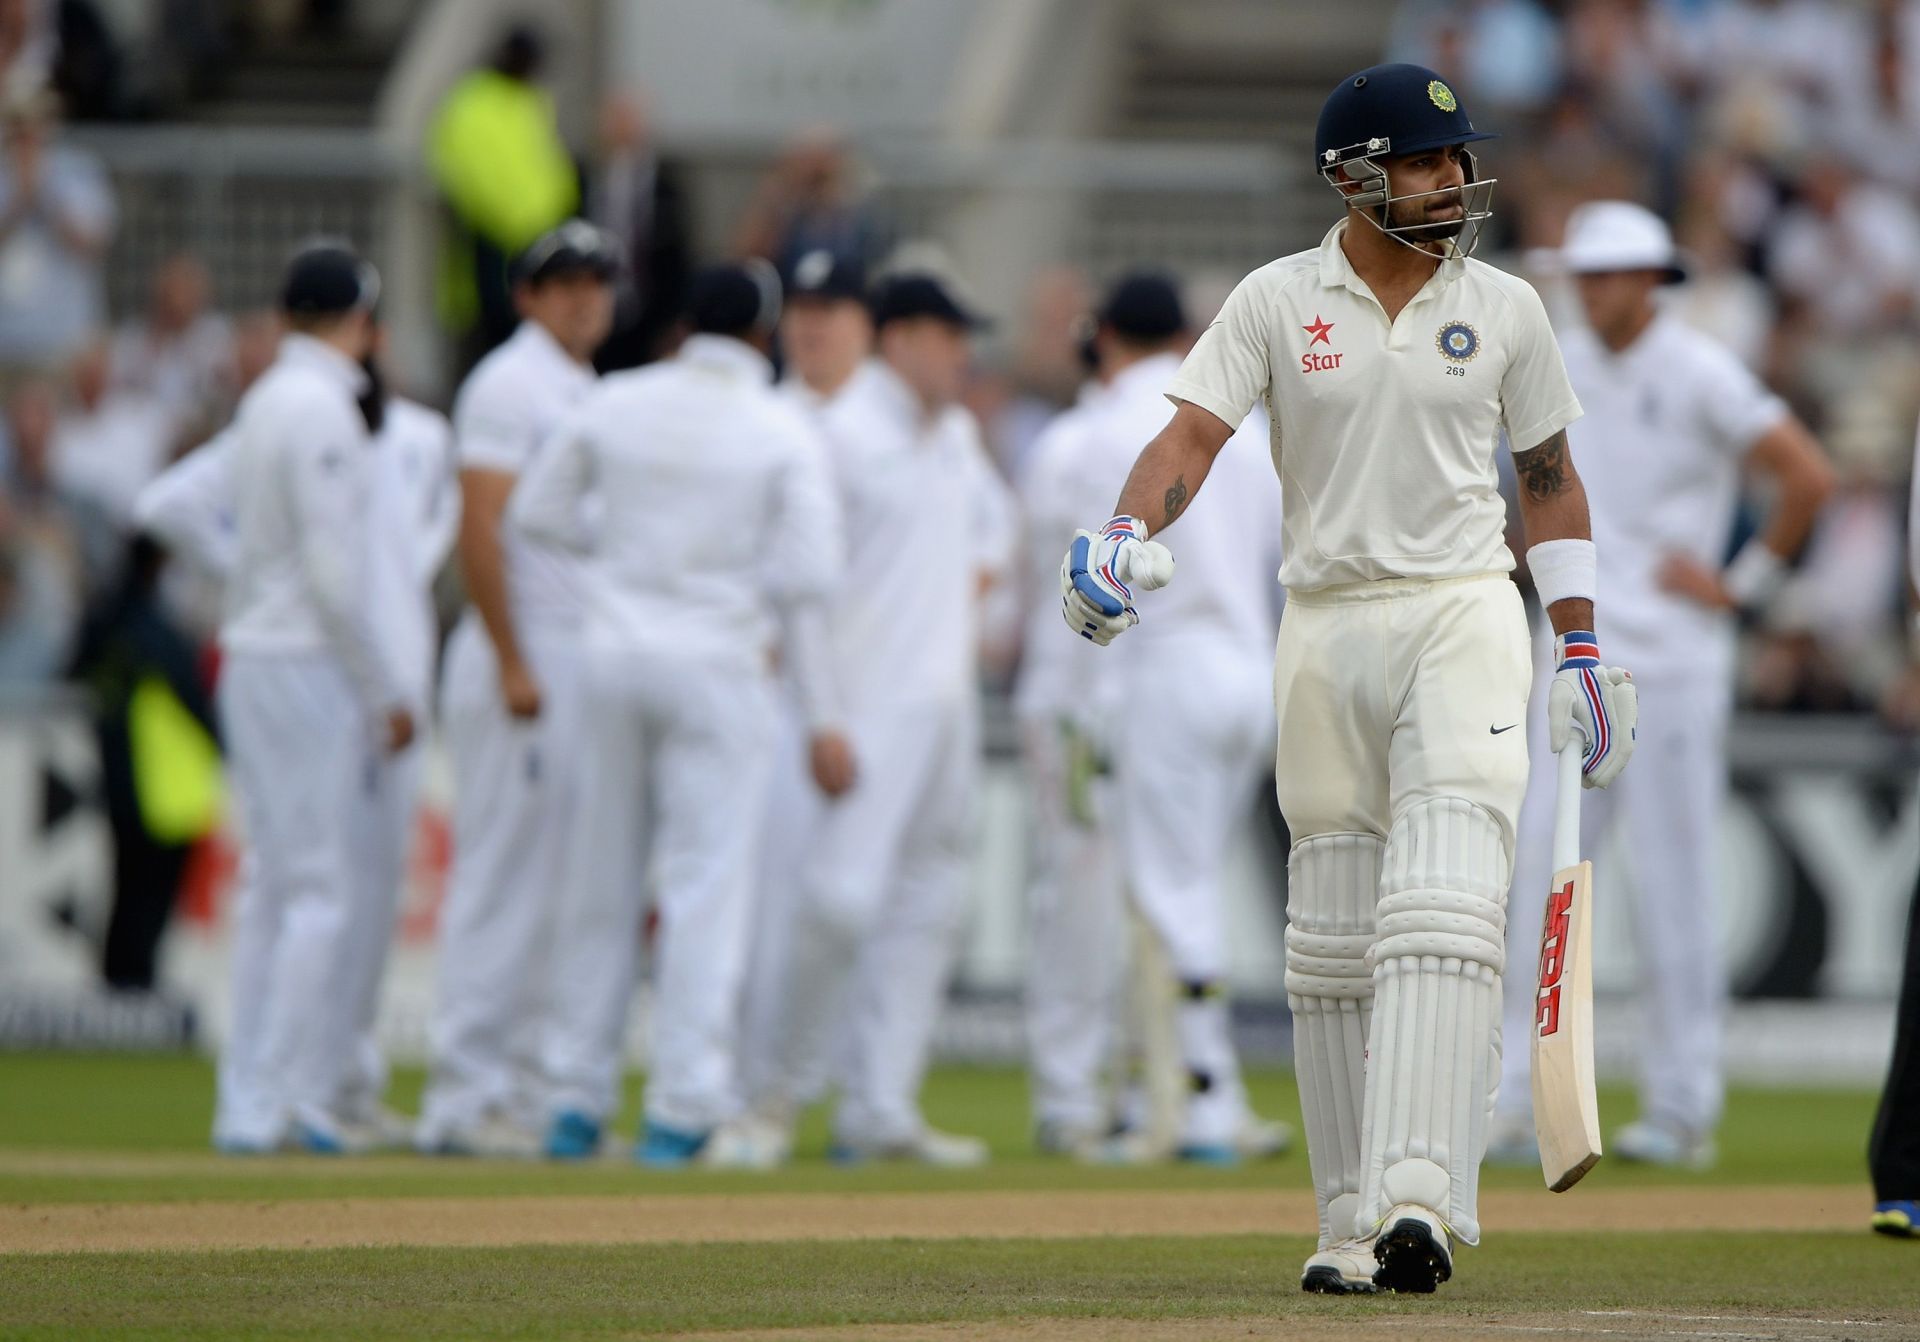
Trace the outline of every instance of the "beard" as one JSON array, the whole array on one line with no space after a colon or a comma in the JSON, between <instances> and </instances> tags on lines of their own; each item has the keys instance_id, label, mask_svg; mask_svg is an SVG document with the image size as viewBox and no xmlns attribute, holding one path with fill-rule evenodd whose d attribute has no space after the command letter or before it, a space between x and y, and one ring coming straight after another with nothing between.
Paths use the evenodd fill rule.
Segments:
<instances>
[{"instance_id":1,"label":"beard","mask_svg":"<svg viewBox=\"0 0 1920 1342\"><path fill-rule=\"evenodd\" d=\"M1441 241L1458 237L1467 223L1464 195L1456 195L1451 199L1427 198L1393 202L1389 208L1388 227L1403 230L1403 235L1414 241ZM1458 207L1461 213L1449 218L1431 218L1433 212Z\"/></svg>"}]
</instances>

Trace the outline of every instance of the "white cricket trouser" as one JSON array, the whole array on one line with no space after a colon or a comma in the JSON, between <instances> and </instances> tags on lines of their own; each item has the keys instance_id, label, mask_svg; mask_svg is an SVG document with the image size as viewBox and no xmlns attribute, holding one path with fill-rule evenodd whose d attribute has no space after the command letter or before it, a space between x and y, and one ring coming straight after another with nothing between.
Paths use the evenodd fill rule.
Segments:
<instances>
[{"instance_id":1,"label":"white cricket trouser","mask_svg":"<svg viewBox=\"0 0 1920 1342\"><path fill-rule=\"evenodd\" d=\"M1701 1135L1717 1127L1724 1099L1722 1040L1728 987L1717 917L1717 826L1726 791L1725 735L1731 704L1731 681L1715 676L1636 672L1640 711L1632 765L1607 789L1583 793L1582 856L1594 857L1615 832L1626 841L1612 849L1624 858L1634 889L1633 917L1644 1018L1637 1049L1642 1116ZM1552 672L1550 643L1537 650L1536 710L1528 726L1535 767L1522 816L1509 915L1511 974L1504 1007L1508 1040L1498 1112L1518 1118L1531 1115L1530 1060L1535 984L1546 891L1551 878L1555 772L1547 743L1544 703Z\"/></svg>"},{"instance_id":2,"label":"white cricket trouser","mask_svg":"<svg viewBox=\"0 0 1920 1342\"><path fill-rule=\"evenodd\" d=\"M333 1112L344 1119L363 1120L371 1117L384 1097L389 1078L386 1060L374 1034L381 986L400 911L414 831L421 751L418 745L380 760L358 820L359 830L354 842L365 912L354 920L343 989L352 1001L356 1044Z\"/></svg>"},{"instance_id":3,"label":"white cricket trouser","mask_svg":"<svg viewBox=\"0 0 1920 1342\"><path fill-rule=\"evenodd\" d=\"M917 1099L964 917L966 858L979 765L977 707L970 699L857 712L848 725L859 774L855 788L826 807L797 891L789 953L778 982L785 1006L761 1055L777 1060L779 1075L757 1102L788 1106L805 1101L808 1084L822 1073L837 1024L845 1028L837 1134L852 1144L888 1144L912 1139L923 1127Z\"/></svg>"},{"instance_id":4,"label":"white cricket trouser","mask_svg":"<svg viewBox=\"0 0 1920 1342\"><path fill-rule=\"evenodd\" d=\"M476 613L469 611L449 638L441 699L443 729L455 780L452 869L439 922L436 995L430 1027L431 1074L422 1105L421 1137L428 1146L494 1112L530 1128L545 1122L548 1097L540 1062L553 918L573 801L571 761L585 732L579 717L576 632L552 623L525 621L517 632L541 692L541 713L531 722L512 717L501 699L495 654Z\"/></svg>"},{"instance_id":5,"label":"white cricket trouser","mask_svg":"<svg viewBox=\"0 0 1920 1342\"><path fill-rule=\"evenodd\" d=\"M1273 730L1270 671L1263 655L1255 659L1229 643L1199 637L1179 644L1138 649L1125 671L1131 710L1120 717L1113 733L1117 830L1126 889L1161 942L1178 985L1176 1013L1182 1056L1192 1090L1182 1140L1189 1144L1230 1144L1250 1115L1223 993L1227 954L1222 868L1234 825L1246 815Z\"/></svg>"},{"instance_id":6,"label":"white cricket trouser","mask_svg":"<svg viewBox=\"0 0 1920 1342\"><path fill-rule=\"evenodd\" d=\"M1531 677L1524 607L1512 581L1500 574L1440 581L1390 580L1291 595L1277 643L1278 797L1291 832L1287 985L1295 1020L1296 1062L1324 1243L1376 1225L1397 1202L1418 1203L1439 1212L1468 1243L1478 1239L1477 1183L1499 1068L1500 979L1505 953L1504 910L1515 830L1529 768L1523 725Z\"/></svg>"},{"instance_id":7,"label":"white cricket trouser","mask_svg":"<svg viewBox=\"0 0 1920 1342\"><path fill-rule=\"evenodd\" d=\"M758 843L774 749L774 709L770 679L752 660L733 665L657 649L585 649L582 655L582 705L591 728L579 745L576 798L557 929L546 1061L554 1084L552 1108L605 1120L617 1107L624 1038L650 885L658 908L650 1060L645 1100L647 1121L686 1133L703 1133L741 1112L738 1039L743 980L748 960Z\"/></svg>"},{"instance_id":8,"label":"white cricket trouser","mask_svg":"<svg viewBox=\"0 0 1920 1342\"><path fill-rule=\"evenodd\" d=\"M380 927L390 931L391 896L369 881L358 849L383 771L374 733L343 669L327 654L233 653L226 660L217 694L246 845L245 872L234 911L231 1031L220 1061L214 1138L225 1145L277 1146L295 1119L328 1131L352 1069L361 1020L360 958Z\"/></svg>"},{"instance_id":9,"label":"white cricket trouser","mask_svg":"<svg viewBox=\"0 0 1920 1342\"><path fill-rule=\"evenodd\" d=\"M1041 716L1021 724L1029 794L1031 875L1028 887L1030 948L1025 994L1033 1111L1036 1121L1072 1130L1104 1132L1112 1120L1111 1104L1102 1091L1102 1071L1111 1058L1126 952L1127 917L1107 820L1112 787L1084 756L1093 747L1075 743L1060 718Z\"/></svg>"}]
</instances>

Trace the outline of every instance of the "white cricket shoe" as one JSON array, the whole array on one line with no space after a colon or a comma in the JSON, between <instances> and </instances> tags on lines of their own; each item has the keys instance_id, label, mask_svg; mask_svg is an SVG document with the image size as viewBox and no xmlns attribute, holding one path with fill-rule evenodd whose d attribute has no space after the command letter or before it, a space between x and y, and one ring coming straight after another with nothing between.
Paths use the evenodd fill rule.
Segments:
<instances>
[{"instance_id":1,"label":"white cricket shoe","mask_svg":"<svg viewBox=\"0 0 1920 1342\"><path fill-rule=\"evenodd\" d=\"M375 1103L363 1111L341 1117L336 1125L345 1153L357 1155L408 1150L411 1145L413 1121L382 1104Z\"/></svg>"},{"instance_id":2,"label":"white cricket shoe","mask_svg":"<svg viewBox=\"0 0 1920 1342\"><path fill-rule=\"evenodd\" d=\"M1531 1168L1539 1166L1540 1154L1535 1127L1529 1115L1496 1115L1491 1125L1484 1161L1489 1165L1508 1168Z\"/></svg>"},{"instance_id":3,"label":"white cricket shoe","mask_svg":"<svg viewBox=\"0 0 1920 1342\"><path fill-rule=\"evenodd\" d=\"M1044 1155L1063 1156L1084 1159L1106 1140L1106 1129L1102 1126L1073 1123L1055 1119L1041 1119L1036 1123L1034 1131L1035 1150Z\"/></svg>"},{"instance_id":4,"label":"white cricket shoe","mask_svg":"<svg viewBox=\"0 0 1920 1342\"><path fill-rule=\"evenodd\" d=\"M1431 1209L1411 1202L1395 1205L1382 1222L1373 1247L1378 1266L1372 1278L1377 1290L1411 1293L1430 1294L1451 1277L1451 1236L1442 1218Z\"/></svg>"},{"instance_id":5,"label":"white cricket shoe","mask_svg":"<svg viewBox=\"0 0 1920 1342\"><path fill-rule=\"evenodd\" d=\"M540 1134L498 1112L490 1112L476 1122L448 1127L435 1134L422 1133L416 1140L416 1148L424 1154L492 1159L533 1160L543 1156L544 1145Z\"/></svg>"},{"instance_id":6,"label":"white cricket shoe","mask_svg":"<svg viewBox=\"0 0 1920 1342\"><path fill-rule=\"evenodd\" d=\"M1175 1157L1175 1147L1169 1142L1137 1128L1114 1134L1092 1144L1076 1155L1081 1163L1094 1165L1138 1167L1167 1163Z\"/></svg>"},{"instance_id":7,"label":"white cricket shoe","mask_svg":"<svg viewBox=\"0 0 1920 1342\"><path fill-rule=\"evenodd\" d=\"M720 1125L710 1132L692 1162L706 1168L748 1170L772 1170L784 1163L791 1151L791 1135L752 1115L745 1115Z\"/></svg>"},{"instance_id":8,"label":"white cricket shoe","mask_svg":"<svg viewBox=\"0 0 1920 1342\"><path fill-rule=\"evenodd\" d=\"M1717 1160L1717 1151L1710 1137L1683 1131L1675 1127L1647 1120L1638 1120L1614 1132L1609 1147L1611 1154L1624 1161L1699 1172L1711 1169Z\"/></svg>"},{"instance_id":9,"label":"white cricket shoe","mask_svg":"<svg viewBox=\"0 0 1920 1342\"><path fill-rule=\"evenodd\" d=\"M978 1168L989 1162L989 1150L985 1141L976 1137L949 1133L923 1126L915 1136L900 1142L870 1144L840 1139L829 1150L829 1159L835 1164L854 1165L875 1161L903 1161L941 1168Z\"/></svg>"},{"instance_id":10,"label":"white cricket shoe","mask_svg":"<svg viewBox=\"0 0 1920 1342\"><path fill-rule=\"evenodd\" d=\"M1240 1157L1248 1162L1276 1158L1291 1149L1294 1139L1294 1132L1291 1126L1283 1121L1266 1119L1249 1114L1234 1137L1234 1145Z\"/></svg>"},{"instance_id":11,"label":"white cricket shoe","mask_svg":"<svg viewBox=\"0 0 1920 1342\"><path fill-rule=\"evenodd\" d=\"M1376 1291L1375 1276L1378 1266L1373 1235L1343 1239L1312 1255L1306 1262L1301 1279L1301 1290L1310 1293L1335 1294L1370 1294Z\"/></svg>"}]
</instances>

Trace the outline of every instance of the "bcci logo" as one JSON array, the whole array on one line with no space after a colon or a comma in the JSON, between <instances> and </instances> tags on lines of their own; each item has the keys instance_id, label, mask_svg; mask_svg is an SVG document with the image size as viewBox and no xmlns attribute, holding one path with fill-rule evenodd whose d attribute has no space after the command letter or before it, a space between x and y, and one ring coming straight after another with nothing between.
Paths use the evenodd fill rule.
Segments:
<instances>
[{"instance_id":1,"label":"bcci logo","mask_svg":"<svg viewBox=\"0 0 1920 1342\"><path fill-rule=\"evenodd\" d=\"M1437 334L1436 343L1439 352L1449 360L1462 363L1472 360L1479 353L1480 342L1477 330L1469 324L1455 321L1444 325Z\"/></svg>"},{"instance_id":2,"label":"bcci logo","mask_svg":"<svg viewBox=\"0 0 1920 1342\"><path fill-rule=\"evenodd\" d=\"M1458 104L1455 94L1443 81L1432 80L1427 87L1428 95L1432 104L1444 112L1451 113L1457 110Z\"/></svg>"}]
</instances>

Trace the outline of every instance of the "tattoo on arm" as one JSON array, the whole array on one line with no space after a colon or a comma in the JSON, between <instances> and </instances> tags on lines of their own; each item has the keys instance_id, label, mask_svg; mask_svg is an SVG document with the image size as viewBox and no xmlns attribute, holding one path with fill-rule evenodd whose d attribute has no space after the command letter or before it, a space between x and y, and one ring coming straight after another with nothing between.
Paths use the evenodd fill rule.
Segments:
<instances>
[{"instance_id":1,"label":"tattoo on arm","mask_svg":"<svg viewBox=\"0 0 1920 1342\"><path fill-rule=\"evenodd\" d=\"M1563 430L1537 447L1518 455L1515 462L1520 482L1531 500L1542 502L1567 489L1570 483L1566 436Z\"/></svg>"},{"instance_id":2,"label":"tattoo on arm","mask_svg":"<svg viewBox=\"0 0 1920 1342\"><path fill-rule=\"evenodd\" d=\"M1164 497L1164 516L1160 523L1161 528L1168 526L1181 514L1188 500L1189 492L1182 474L1166 491Z\"/></svg>"}]
</instances>

